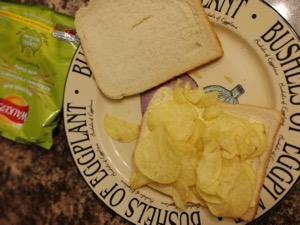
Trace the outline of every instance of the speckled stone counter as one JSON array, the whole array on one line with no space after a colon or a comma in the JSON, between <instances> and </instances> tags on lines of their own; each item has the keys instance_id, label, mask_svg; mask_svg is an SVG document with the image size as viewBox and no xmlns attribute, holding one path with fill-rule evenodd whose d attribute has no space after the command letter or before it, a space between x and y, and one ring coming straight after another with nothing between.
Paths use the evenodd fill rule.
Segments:
<instances>
[{"instance_id":1,"label":"speckled stone counter","mask_svg":"<svg viewBox=\"0 0 300 225\"><path fill-rule=\"evenodd\" d=\"M19 144L0 137L0 225L15 225L65 224L116 225L131 224L119 216L98 199L89 188L80 174L74 162L69 149L64 129L63 121L61 121L54 134L54 145L49 152L36 146ZM272 210L263 217L250 225L296 225L300 224L300 179L285 198ZM282 0L270 0L266 1L283 13L297 31L300 34L300 22L299 18L300 6L300 2L297 0L286 1ZM74 15L76 11L82 4L86 4L87 0L60 0L28 0L23 2L44 4L51 8L66 14Z\"/></svg>"}]
</instances>

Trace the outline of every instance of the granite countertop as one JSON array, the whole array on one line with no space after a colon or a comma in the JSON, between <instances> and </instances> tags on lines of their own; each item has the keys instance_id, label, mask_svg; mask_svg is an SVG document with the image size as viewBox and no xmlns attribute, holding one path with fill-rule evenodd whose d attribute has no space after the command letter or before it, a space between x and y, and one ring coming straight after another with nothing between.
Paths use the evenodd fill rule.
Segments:
<instances>
[{"instance_id":1,"label":"granite countertop","mask_svg":"<svg viewBox=\"0 0 300 225\"><path fill-rule=\"evenodd\" d=\"M66 138L62 119L54 133L54 145L50 151L45 150L35 146L19 144L1 137L0 140L0 225L9 225L20 224L24 225L45 224L96 224L101 225L108 224L112 225L131 224L122 218L105 205L90 189L80 174L73 160ZM296 184L282 201L272 210L263 217L250 224L255 225L293 225L300 224L300 200L299 196L300 186L300 179ZM267 0L283 14L300 34L300 24L299 15L300 2L297 0L286 1L282 0ZM58 0L24 0L21 2L44 4L51 8L66 14L74 15L76 11L82 4L86 4L88 0L66 0L62 1ZM278 8L281 3L290 6L287 8Z\"/></svg>"}]
</instances>

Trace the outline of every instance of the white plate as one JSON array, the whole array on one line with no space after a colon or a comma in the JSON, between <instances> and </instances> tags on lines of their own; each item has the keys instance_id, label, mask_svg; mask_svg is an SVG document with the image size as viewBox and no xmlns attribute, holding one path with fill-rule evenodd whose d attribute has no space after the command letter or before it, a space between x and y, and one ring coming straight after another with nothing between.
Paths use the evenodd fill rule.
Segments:
<instances>
[{"instance_id":1,"label":"white plate","mask_svg":"<svg viewBox=\"0 0 300 225\"><path fill-rule=\"evenodd\" d=\"M217 89L221 86L230 92L238 85L242 86L244 93L234 100L245 103L275 108L281 110L284 116L284 122L278 134L262 191L260 206L258 210L257 218L266 213L282 199L292 187L299 177L300 157L300 109L300 67L299 62L300 56L299 39L286 22L264 3L260 1L223 1L217 5L215 1L203 1L204 6L219 36L225 51L224 56L219 60L202 68L198 71L202 77L196 80L200 86ZM206 209L196 205L190 205L183 211L178 211L170 198L160 194L146 187L132 192L128 186L128 182L131 172L131 157L135 143L124 144L113 141L106 135L103 125L103 118L107 112L138 123L141 121L141 113L140 96L133 97L118 101L112 101L105 98L98 89L92 77L80 47L79 47L71 64L66 85L64 104L64 117L65 127L70 148L76 164L86 182L95 193L104 203L121 216L135 224L160 224L200 224L204 225L225 224L237 224L233 219L224 219L213 217Z\"/></svg>"}]
</instances>

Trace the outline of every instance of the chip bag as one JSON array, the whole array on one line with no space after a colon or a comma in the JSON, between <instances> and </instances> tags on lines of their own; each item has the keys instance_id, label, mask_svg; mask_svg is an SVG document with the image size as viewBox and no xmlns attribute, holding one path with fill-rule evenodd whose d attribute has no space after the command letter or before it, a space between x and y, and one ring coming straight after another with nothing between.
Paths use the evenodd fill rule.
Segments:
<instances>
[{"instance_id":1,"label":"chip bag","mask_svg":"<svg viewBox=\"0 0 300 225\"><path fill-rule=\"evenodd\" d=\"M23 143L33 143L46 149L50 149L53 143L53 131L59 121L62 107L63 95L65 83L69 66L73 56L79 44L79 40L74 29L74 18L53 11L43 6L3 2L1 0L0 5L0 35L1 39L0 46L0 134L5 137Z\"/></svg>"}]
</instances>

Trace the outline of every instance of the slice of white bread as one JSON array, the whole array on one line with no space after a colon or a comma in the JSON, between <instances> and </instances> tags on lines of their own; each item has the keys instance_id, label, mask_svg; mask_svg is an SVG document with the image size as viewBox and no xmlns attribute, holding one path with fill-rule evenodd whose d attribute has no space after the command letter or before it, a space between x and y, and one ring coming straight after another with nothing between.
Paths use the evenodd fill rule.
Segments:
<instances>
[{"instance_id":1,"label":"slice of white bread","mask_svg":"<svg viewBox=\"0 0 300 225\"><path fill-rule=\"evenodd\" d=\"M251 221L255 218L259 203L260 194L263 183L265 178L268 165L273 148L277 133L280 127L282 120L282 116L280 111L268 108L250 105L236 104L223 103L219 103L222 107L224 112L248 121L252 123L259 123L264 124L267 140L267 146L263 154L256 158L251 160L251 164L257 176L256 184L252 200L251 206L246 213L239 218L245 221ZM138 142L150 132L147 126L147 120L148 116L152 109L158 105L168 101L172 99L173 90L169 87L163 87L158 89L151 100L143 117L140 134L138 140ZM172 185L161 185L153 183L150 183L147 185L158 191L167 195L172 196ZM204 201L198 198L193 193L190 197L189 202L203 205L204 206L206 205Z\"/></svg>"},{"instance_id":2,"label":"slice of white bread","mask_svg":"<svg viewBox=\"0 0 300 225\"><path fill-rule=\"evenodd\" d=\"M118 99L143 92L170 79L218 58L223 55L223 50L220 42L199 0L138 0L92 0L87 7L80 8L76 14L75 19L76 29L80 38L85 56L100 90L109 98Z\"/></svg>"}]
</instances>

